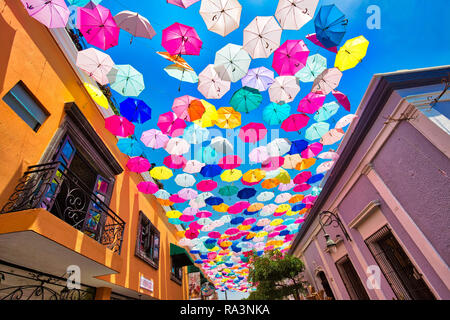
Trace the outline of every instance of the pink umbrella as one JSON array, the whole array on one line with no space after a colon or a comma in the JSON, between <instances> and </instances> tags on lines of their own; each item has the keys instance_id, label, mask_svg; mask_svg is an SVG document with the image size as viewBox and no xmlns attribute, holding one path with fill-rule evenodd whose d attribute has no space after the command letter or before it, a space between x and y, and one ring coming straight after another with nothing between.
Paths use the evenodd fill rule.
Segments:
<instances>
[{"instance_id":1,"label":"pink umbrella","mask_svg":"<svg viewBox=\"0 0 450 320\"><path fill-rule=\"evenodd\" d=\"M228 228L230 229L225 230L225 234L230 235L234 235L238 233L239 233L240 230L236 228Z\"/></svg>"},{"instance_id":2,"label":"pink umbrella","mask_svg":"<svg viewBox=\"0 0 450 320\"><path fill-rule=\"evenodd\" d=\"M186 202L186 199L182 198L177 194L173 194L175 195L171 195L169 198L170 201L176 203L182 203Z\"/></svg>"},{"instance_id":3,"label":"pink umbrella","mask_svg":"<svg viewBox=\"0 0 450 320\"><path fill-rule=\"evenodd\" d=\"M185 233L185 237L188 239L196 239L198 237L199 233L198 229L187 229Z\"/></svg>"},{"instance_id":4,"label":"pink umbrella","mask_svg":"<svg viewBox=\"0 0 450 320\"><path fill-rule=\"evenodd\" d=\"M317 197L318 196L313 196L309 195L311 196L306 196L302 201L302 203L306 204L313 205Z\"/></svg>"},{"instance_id":5,"label":"pink umbrella","mask_svg":"<svg viewBox=\"0 0 450 320\"><path fill-rule=\"evenodd\" d=\"M222 234L216 231L212 231L214 232L209 232L208 235L208 237L215 239L216 239L220 238Z\"/></svg>"},{"instance_id":6,"label":"pink umbrella","mask_svg":"<svg viewBox=\"0 0 450 320\"><path fill-rule=\"evenodd\" d=\"M188 215L194 215L198 212L200 211L196 208L188 207L183 210L183 214ZM191 190L193 190L192 188Z\"/></svg>"},{"instance_id":7,"label":"pink umbrella","mask_svg":"<svg viewBox=\"0 0 450 320\"><path fill-rule=\"evenodd\" d=\"M301 130L303 128L308 124L309 118L306 114L295 114L291 115L282 122L281 127L284 131L288 132L292 132Z\"/></svg>"},{"instance_id":8,"label":"pink umbrella","mask_svg":"<svg viewBox=\"0 0 450 320\"><path fill-rule=\"evenodd\" d=\"M184 214L180 216L179 219L181 221L186 222L190 222L196 219L195 218L195 217L191 215L184 215Z\"/></svg>"},{"instance_id":9,"label":"pink umbrella","mask_svg":"<svg viewBox=\"0 0 450 320\"><path fill-rule=\"evenodd\" d=\"M337 129L332 129L325 133L320 140L320 144L321 143L324 145L331 145L342 139L343 135L344 137L344 133L343 129L339 128Z\"/></svg>"},{"instance_id":10,"label":"pink umbrella","mask_svg":"<svg viewBox=\"0 0 450 320\"><path fill-rule=\"evenodd\" d=\"M313 83L311 91L313 92L320 93L326 95L328 94L338 86L343 74L338 68L330 68L325 70L318 76L317 76Z\"/></svg>"},{"instance_id":11,"label":"pink umbrella","mask_svg":"<svg viewBox=\"0 0 450 320\"><path fill-rule=\"evenodd\" d=\"M254 143L262 139L266 136L267 132L267 130L264 124L252 122L242 127L241 128L239 132L239 137L243 142L248 143Z\"/></svg>"},{"instance_id":12,"label":"pink umbrella","mask_svg":"<svg viewBox=\"0 0 450 320\"><path fill-rule=\"evenodd\" d=\"M184 156L180 155L169 155L164 158L163 164L169 168L174 169L179 169L184 168L187 162L187 160Z\"/></svg>"},{"instance_id":13,"label":"pink umbrella","mask_svg":"<svg viewBox=\"0 0 450 320\"><path fill-rule=\"evenodd\" d=\"M250 205L250 203L246 201L242 201L238 202L228 208L227 212L231 214L235 214L240 213L244 210L248 208Z\"/></svg>"},{"instance_id":14,"label":"pink umbrella","mask_svg":"<svg viewBox=\"0 0 450 320\"><path fill-rule=\"evenodd\" d=\"M176 115L172 112L168 112L160 115L158 120L157 125L163 133L173 137L183 135L186 125L185 121L181 119L176 117Z\"/></svg>"},{"instance_id":15,"label":"pink umbrella","mask_svg":"<svg viewBox=\"0 0 450 320\"><path fill-rule=\"evenodd\" d=\"M43 24L49 28L64 28L67 24L70 13L70 11L64 1L65 0L55 0L51 1L43 0L22 0L22 3L25 7L29 15Z\"/></svg>"},{"instance_id":16,"label":"pink umbrella","mask_svg":"<svg viewBox=\"0 0 450 320\"><path fill-rule=\"evenodd\" d=\"M278 225L280 226L276 226L275 229L277 231L281 231L285 229L286 228L288 227L285 225Z\"/></svg>"},{"instance_id":17,"label":"pink umbrella","mask_svg":"<svg viewBox=\"0 0 450 320\"><path fill-rule=\"evenodd\" d=\"M88 43L105 50L118 44L120 29L117 25L109 9L106 8L100 5L98 5L91 9L86 7L77 7L77 27L83 35Z\"/></svg>"},{"instance_id":18,"label":"pink umbrella","mask_svg":"<svg viewBox=\"0 0 450 320\"><path fill-rule=\"evenodd\" d=\"M326 161L319 165L316 169L316 173L319 174L328 171L333 167L334 163L334 161Z\"/></svg>"},{"instance_id":19,"label":"pink umbrella","mask_svg":"<svg viewBox=\"0 0 450 320\"><path fill-rule=\"evenodd\" d=\"M311 114L317 112L324 102L326 97L325 95L318 93L311 92L307 95L300 101L298 106L297 111L302 112L309 113Z\"/></svg>"},{"instance_id":20,"label":"pink umbrella","mask_svg":"<svg viewBox=\"0 0 450 320\"><path fill-rule=\"evenodd\" d=\"M336 53L338 52L337 47L333 47L327 48L318 40L315 33L313 34L309 34L305 37L309 40L315 44L325 49L334 53Z\"/></svg>"},{"instance_id":21,"label":"pink umbrella","mask_svg":"<svg viewBox=\"0 0 450 320\"><path fill-rule=\"evenodd\" d=\"M312 175L310 171L306 171L298 174L293 180L293 182L297 184L301 184L307 181Z\"/></svg>"},{"instance_id":22,"label":"pink umbrella","mask_svg":"<svg viewBox=\"0 0 450 320\"><path fill-rule=\"evenodd\" d=\"M156 193L159 189L159 188L155 183L148 181L141 181L137 186L138 190L143 193L146 194L152 194Z\"/></svg>"},{"instance_id":23,"label":"pink umbrella","mask_svg":"<svg viewBox=\"0 0 450 320\"><path fill-rule=\"evenodd\" d=\"M255 218L249 218L245 219L242 223L242 225L251 225L257 221Z\"/></svg>"},{"instance_id":24,"label":"pink umbrella","mask_svg":"<svg viewBox=\"0 0 450 320\"><path fill-rule=\"evenodd\" d=\"M241 178L241 183L244 185L249 186L253 186L258 184L262 181L252 182L247 182Z\"/></svg>"},{"instance_id":25,"label":"pink umbrella","mask_svg":"<svg viewBox=\"0 0 450 320\"><path fill-rule=\"evenodd\" d=\"M303 40L286 40L274 53L272 67L280 76L289 75L294 75L301 69L305 66L309 54L309 50Z\"/></svg>"},{"instance_id":26,"label":"pink umbrella","mask_svg":"<svg viewBox=\"0 0 450 320\"><path fill-rule=\"evenodd\" d=\"M337 100L338 102L345 110L350 111L351 106L349 100L347 96L341 92L336 90L332 90L333 97L334 96Z\"/></svg>"},{"instance_id":27,"label":"pink umbrella","mask_svg":"<svg viewBox=\"0 0 450 320\"><path fill-rule=\"evenodd\" d=\"M249 157L250 161L257 163L261 163L265 161L270 157L266 147L265 146L261 146L254 149L249 153Z\"/></svg>"},{"instance_id":28,"label":"pink umbrella","mask_svg":"<svg viewBox=\"0 0 450 320\"><path fill-rule=\"evenodd\" d=\"M261 168L266 171L272 171L277 169L281 167L284 163L284 158L280 156L276 157L271 157L262 163Z\"/></svg>"},{"instance_id":29,"label":"pink umbrella","mask_svg":"<svg viewBox=\"0 0 450 320\"><path fill-rule=\"evenodd\" d=\"M278 186L278 190L283 192L286 191L290 190L295 187L295 183L291 180L288 184L282 184L282 183Z\"/></svg>"},{"instance_id":30,"label":"pink umbrella","mask_svg":"<svg viewBox=\"0 0 450 320\"><path fill-rule=\"evenodd\" d=\"M85 72L93 79L103 85L110 83L107 75L115 65L113 61L110 56L94 48L89 48L78 52L77 57L76 63L77 67Z\"/></svg>"},{"instance_id":31,"label":"pink umbrella","mask_svg":"<svg viewBox=\"0 0 450 320\"><path fill-rule=\"evenodd\" d=\"M177 117L183 120L187 121L191 121L189 113L189 107L191 102L198 99L194 97L187 95L185 95L174 99L174 101L172 107L173 112L175 113Z\"/></svg>"},{"instance_id":32,"label":"pink umbrella","mask_svg":"<svg viewBox=\"0 0 450 320\"><path fill-rule=\"evenodd\" d=\"M264 219L260 219L256 224L258 226L266 226L270 224L271 220L267 218L262 218Z\"/></svg>"},{"instance_id":33,"label":"pink umbrella","mask_svg":"<svg viewBox=\"0 0 450 320\"><path fill-rule=\"evenodd\" d=\"M183 170L184 172L192 174L197 173L199 173L201 170L205 165L205 164L200 162L196 160L188 160Z\"/></svg>"},{"instance_id":34,"label":"pink umbrella","mask_svg":"<svg viewBox=\"0 0 450 320\"><path fill-rule=\"evenodd\" d=\"M180 7L185 9L192 5L193 4L201 0L167 0L167 3L173 4Z\"/></svg>"},{"instance_id":35,"label":"pink umbrella","mask_svg":"<svg viewBox=\"0 0 450 320\"><path fill-rule=\"evenodd\" d=\"M242 160L239 156L233 155L229 155L220 159L218 164L221 168L225 170L228 169L234 169L238 167L239 167L242 162Z\"/></svg>"},{"instance_id":36,"label":"pink umbrella","mask_svg":"<svg viewBox=\"0 0 450 320\"><path fill-rule=\"evenodd\" d=\"M105 119L105 128L111 132L113 134L117 136L123 137L127 137L134 134L135 127L133 123L132 123L124 117L116 115L114 115Z\"/></svg>"},{"instance_id":37,"label":"pink umbrella","mask_svg":"<svg viewBox=\"0 0 450 320\"><path fill-rule=\"evenodd\" d=\"M197 215L194 215L198 218L208 218L212 216L212 213L208 211L201 211L195 214Z\"/></svg>"},{"instance_id":38,"label":"pink umbrella","mask_svg":"<svg viewBox=\"0 0 450 320\"><path fill-rule=\"evenodd\" d=\"M180 197L184 199L189 200L195 199L198 195L198 192L195 190L191 188L184 188L177 192ZM183 213L185 213L184 210Z\"/></svg>"},{"instance_id":39,"label":"pink umbrella","mask_svg":"<svg viewBox=\"0 0 450 320\"><path fill-rule=\"evenodd\" d=\"M323 149L323 145L321 143L317 142L316 142L308 145L306 149L301 152L301 157L304 159L308 158L312 158L319 154L322 150Z\"/></svg>"},{"instance_id":40,"label":"pink umbrella","mask_svg":"<svg viewBox=\"0 0 450 320\"><path fill-rule=\"evenodd\" d=\"M339 158L339 154L331 150L330 151L321 153L316 157L320 159L324 159L337 160Z\"/></svg>"},{"instance_id":41,"label":"pink umbrella","mask_svg":"<svg viewBox=\"0 0 450 320\"><path fill-rule=\"evenodd\" d=\"M199 55L202 46L202 42L194 28L189 26L178 23L175 23L170 26L162 30L162 46L166 49L169 54L174 55Z\"/></svg>"},{"instance_id":42,"label":"pink umbrella","mask_svg":"<svg viewBox=\"0 0 450 320\"><path fill-rule=\"evenodd\" d=\"M170 139L169 138L168 136L164 134L160 131L155 129L149 129L151 130L144 131L141 136L141 141L148 147L150 147L154 149L165 148Z\"/></svg>"},{"instance_id":43,"label":"pink umbrella","mask_svg":"<svg viewBox=\"0 0 450 320\"><path fill-rule=\"evenodd\" d=\"M218 186L217 182L216 182L212 180L204 180L196 184L197 189L203 192L206 192L214 190Z\"/></svg>"},{"instance_id":44,"label":"pink umbrella","mask_svg":"<svg viewBox=\"0 0 450 320\"><path fill-rule=\"evenodd\" d=\"M205 98L210 99L220 99L230 90L231 82L227 81L221 79L219 75L215 69L213 64L209 64L198 76L198 91L202 93Z\"/></svg>"},{"instance_id":45,"label":"pink umbrella","mask_svg":"<svg viewBox=\"0 0 450 320\"><path fill-rule=\"evenodd\" d=\"M311 188L312 187L308 184L304 183L300 184L298 184L298 185L294 187L293 191L296 192L302 192L307 190Z\"/></svg>"},{"instance_id":46,"label":"pink umbrella","mask_svg":"<svg viewBox=\"0 0 450 320\"><path fill-rule=\"evenodd\" d=\"M150 162L146 159L141 157L132 157L127 161L127 165L126 165L130 171L136 172L139 173L145 172L149 170L151 166Z\"/></svg>"}]
</instances>

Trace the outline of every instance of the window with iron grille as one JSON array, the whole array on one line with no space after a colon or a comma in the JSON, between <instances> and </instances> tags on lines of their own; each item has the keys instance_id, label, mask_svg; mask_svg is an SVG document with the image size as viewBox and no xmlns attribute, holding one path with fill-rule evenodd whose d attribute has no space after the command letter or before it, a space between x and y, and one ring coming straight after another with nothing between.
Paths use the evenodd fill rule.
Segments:
<instances>
[{"instance_id":1,"label":"window with iron grille","mask_svg":"<svg viewBox=\"0 0 450 320\"><path fill-rule=\"evenodd\" d=\"M429 300L435 298L417 270L405 252L396 239L387 224L364 241L366 244L398 299L405 300Z\"/></svg>"},{"instance_id":2,"label":"window with iron grille","mask_svg":"<svg viewBox=\"0 0 450 320\"><path fill-rule=\"evenodd\" d=\"M135 254L140 258L149 264L156 269L158 269L159 263L160 237L160 233L157 229L145 215L141 210L139 216L139 221L137 241L136 250Z\"/></svg>"},{"instance_id":3,"label":"window with iron grille","mask_svg":"<svg viewBox=\"0 0 450 320\"><path fill-rule=\"evenodd\" d=\"M336 266L346 288L349 295L352 300L368 300L370 299L357 273L348 256L347 254L336 262Z\"/></svg>"}]
</instances>

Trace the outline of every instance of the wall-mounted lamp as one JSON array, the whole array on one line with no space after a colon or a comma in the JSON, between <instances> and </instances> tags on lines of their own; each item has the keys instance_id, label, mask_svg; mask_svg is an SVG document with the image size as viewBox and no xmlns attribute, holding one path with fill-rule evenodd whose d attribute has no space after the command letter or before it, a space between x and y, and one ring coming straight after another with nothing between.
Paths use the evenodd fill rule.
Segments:
<instances>
[{"instance_id":1,"label":"wall-mounted lamp","mask_svg":"<svg viewBox=\"0 0 450 320\"><path fill-rule=\"evenodd\" d=\"M329 234L327 234L324 227L330 225L334 223L333 227L340 227L344 235L348 241L352 241L349 235L345 229L340 219L337 215L330 211L322 211L319 215L319 222L323 231L324 231L324 236L326 241L326 245L329 250L333 252L336 252L337 248L335 241L331 238Z\"/></svg>"}]
</instances>

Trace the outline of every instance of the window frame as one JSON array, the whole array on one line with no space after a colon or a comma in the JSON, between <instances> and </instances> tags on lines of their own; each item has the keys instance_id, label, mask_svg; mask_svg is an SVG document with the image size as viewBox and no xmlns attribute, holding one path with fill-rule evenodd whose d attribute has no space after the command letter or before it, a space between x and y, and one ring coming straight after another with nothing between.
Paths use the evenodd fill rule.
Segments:
<instances>
[{"instance_id":1,"label":"window frame","mask_svg":"<svg viewBox=\"0 0 450 320\"><path fill-rule=\"evenodd\" d=\"M171 256L171 265L170 276L171 280L175 282L180 285L182 285L183 277L183 267L179 267L177 268L173 267L173 259ZM179 278L177 274L176 275L177 270L179 270L180 276Z\"/></svg>"},{"instance_id":2,"label":"window frame","mask_svg":"<svg viewBox=\"0 0 450 320\"><path fill-rule=\"evenodd\" d=\"M154 225L148 217L141 211L139 211L139 221L138 225L136 242L135 251L135 256L136 256L144 261L158 271L159 268L160 252L160 233L158 229ZM156 235L158 240L157 244L158 250L158 255L157 260L150 258L144 250L141 250L141 239L142 235L143 221L147 222L149 228L151 231L151 235L152 239L151 242L152 251L152 255L154 255L155 235Z\"/></svg>"}]
</instances>

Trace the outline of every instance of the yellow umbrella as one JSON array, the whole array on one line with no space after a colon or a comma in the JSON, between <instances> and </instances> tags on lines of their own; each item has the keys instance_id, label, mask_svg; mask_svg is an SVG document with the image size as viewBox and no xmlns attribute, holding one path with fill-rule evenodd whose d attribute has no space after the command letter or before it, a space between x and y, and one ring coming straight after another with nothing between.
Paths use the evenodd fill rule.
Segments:
<instances>
[{"instance_id":1,"label":"yellow umbrella","mask_svg":"<svg viewBox=\"0 0 450 320\"><path fill-rule=\"evenodd\" d=\"M180 230L176 232L176 236L182 238L185 236L185 230Z\"/></svg>"},{"instance_id":2,"label":"yellow umbrella","mask_svg":"<svg viewBox=\"0 0 450 320\"><path fill-rule=\"evenodd\" d=\"M249 212L253 212L261 210L264 206L264 204L262 203L257 202L252 204L247 208L248 213Z\"/></svg>"},{"instance_id":3,"label":"yellow umbrella","mask_svg":"<svg viewBox=\"0 0 450 320\"><path fill-rule=\"evenodd\" d=\"M287 169L294 169L298 163L300 163L302 160L301 156L299 154L295 154L293 155L288 155L284 156L284 162L282 166L282 168Z\"/></svg>"},{"instance_id":4,"label":"yellow umbrella","mask_svg":"<svg viewBox=\"0 0 450 320\"><path fill-rule=\"evenodd\" d=\"M275 219L271 221L270 225L273 226L277 226L281 224L284 220L282 219Z\"/></svg>"},{"instance_id":5,"label":"yellow umbrella","mask_svg":"<svg viewBox=\"0 0 450 320\"><path fill-rule=\"evenodd\" d=\"M211 127L215 125L218 117L217 111L214 105L202 99L200 99L200 100L205 108L205 112L202 117L201 119L192 122L202 127Z\"/></svg>"},{"instance_id":6,"label":"yellow umbrella","mask_svg":"<svg viewBox=\"0 0 450 320\"><path fill-rule=\"evenodd\" d=\"M301 171L301 170L305 170L309 168L315 164L316 160L315 158L304 158L306 159L302 159L302 161L296 165L295 169Z\"/></svg>"},{"instance_id":7,"label":"yellow umbrella","mask_svg":"<svg viewBox=\"0 0 450 320\"><path fill-rule=\"evenodd\" d=\"M280 170L279 174L274 178L276 179L281 183L286 184L290 183L291 179L291 178L288 172L284 169L280 168Z\"/></svg>"},{"instance_id":8,"label":"yellow umbrella","mask_svg":"<svg viewBox=\"0 0 450 320\"><path fill-rule=\"evenodd\" d=\"M159 167L154 167L154 168L150 170L150 175L155 179L160 180L164 180L168 179L173 176L173 171L168 168L164 166L157 166Z\"/></svg>"},{"instance_id":9,"label":"yellow umbrella","mask_svg":"<svg viewBox=\"0 0 450 320\"><path fill-rule=\"evenodd\" d=\"M286 213L287 216L291 216L295 215L299 213L299 211L296 211L288 210Z\"/></svg>"},{"instance_id":10,"label":"yellow umbrella","mask_svg":"<svg viewBox=\"0 0 450 320\"><path fill-rule=\"evenodd\" d=\"M255 236L259 238L266 237L264 236L268 235L268 232L266 231L261 231L257 233L256 234Z\"/></svg>"},{"instance_id":11,"label":"yellow umbrella","mask_svg":"<svg viewBox=\"0 0 450 320\"><path fill-rule=\"evenodd\" d=\"M246 236L245 238L248 240L249 239L251 239L255 237L256 235L256 233L254 232L249 232Z\"/></svg>"},{"instance_id":12,"label":"yellow umbrella","mask_svg":"<svg viewBox=\"0 0 450 320\"><path fill-rule=\"evenodd\" d=\"M222 107L217 110L218 119L217 117L216 125L221 128L228 129L236 128L237 127L241 125L241 114L233 109L232 107Z\"/></svg>"},{"instance_id":13,"label":"yellow umbrella","mask_svg":"<svg viewBox=\"0 0 450 320\"><path fill-rule=\"evenodd\" d=\"M251 229L251 226L249 225L240 225L236 228L242 231L245 231Z\"/></svg>"},{"instance_id":14,"label":"yellow umbrella","mask_svg":"<svg viewBox=\"0 0 450 320\"><path fill-rule=\"evenodd\" d=\"M336 56L335 65L340 71L343 71L355 67L365 57L369 43L369 42L364 36L360 36L355 38L347 40L345 44L340 48Z\"/></svg>"},{"instance_id":15,"label":"yellow umbrella","mask_svg":"<svg viewBox=\"0 0 450 320\"><path fill-rule=\"evenodd\" d=\"M284 212L286 212L291 209L291 206L288 204L283 204L279 205L275 211L275 212L279 213Z\"/></svg>"},{"instance_id":16,"label":"yellow umbrella","mask_svg":"<svg viewBox=\"0 0 450 320\"><path fill-rule=\"evenodd\" d=\"M266 173L264 170L258 169L251 169L244 174L242 178L245 182L252 183L261 181L264 177L265 177Z\"/></svg>"},{"instance_id":17,"label":"yellow umbrella","mask_svg":"<svg viewBox=\"0 0 450 320\"><path fill-rule=\"evenodd\" d=\"M109 105L109 103L106 97L101 90L97 87L89 83L84 82L84 85L86 89L91 97L97 104L106 109L108 109Z\"/></svg>"},{"instance_id":18,"label":"yellow umbrella","mask_svg":"<svg viewBox=\"0 0 450 320\"><path fill-rule=\"evenodd\" d=\"M222 180L223 181L227 182L231 182L239 180L242 176L242 171L237 169L230 169L223 171L223 172L220 176Z\"/></svg>"},{"instance_id":19,"label":"yellow umbrella","mask_svg":"<svg viewBox=\"0 0 450 320\"><path fill-rule=\"evenodd\" d=\"M212 207L215 211L223 213L227 212L227 211L229 207L227 204L223 203L222 203L219 205L212 206Z\"/></svg>"},{"instance_id":20,"label":"yellow umbrella","mask_svg":"<svg viewBox=\"0 0 450 320\"><path fill-rule=\"evenodd\" d=\"M217 246L216 246L210 249L207 250L211 251L217 251L221 249Z\"/></svg>"},{"instance_id":21,"label":"yellow umbrella","mask_svg":"<svg viewBox=\"0 0 450 320\"><path fill-rule=\"evenodd\" d=\"M222 242L221 241L220 245L222 248L226 248L231 246L232 244L232 242L227 240L226 240Z\"/></svg>"},{"instance_id":22,"label":"yellow umbrella","mask_svg":"<svg viewBox=\"0 0 450 320\"><path fill-rule=\"evenodd\" d=\"M183 214L180 211L176 210L166 211L166 216L169 218L178 218Z\"/></svg>"}]
</instances>

